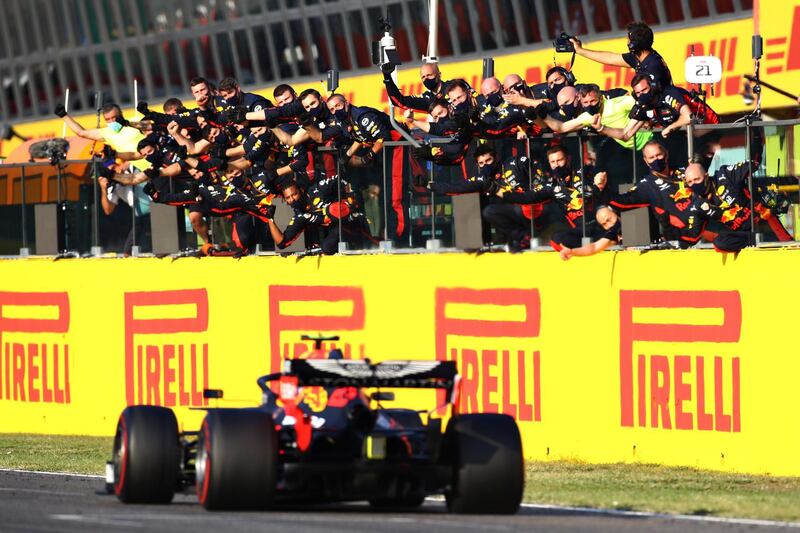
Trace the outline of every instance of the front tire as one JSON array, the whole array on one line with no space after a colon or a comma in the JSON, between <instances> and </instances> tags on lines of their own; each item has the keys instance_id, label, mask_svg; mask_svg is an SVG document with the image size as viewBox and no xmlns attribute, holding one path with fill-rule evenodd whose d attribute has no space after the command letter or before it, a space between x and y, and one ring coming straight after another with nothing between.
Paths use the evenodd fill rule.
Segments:
<instances>
[{"instance_id":1,"label":"front tire","mask_svg":"<svg viewBox=\"0 0 800 533\"><path fill-rule=\"evenodd\" d=\"M165 504L172 501L178 481L180 469L180 447L176 417L171 409L155 406L129 406L122 413L119 419L113 447L113 462L114 476L113 491L123 503L152 503Z\"/></svg>"},{"instance_id":2,"label":"front tire","mask_svg":"<svg viewBox=\"0 0 800 533\"><path fill-rule=\"evenodd\" d=\"M515 421L511 416L500 414L469 414L453 417L448 425L445 436L447 447L453 466L453 477L450 490L445 494L449 512L459 514L516 514L521 502L524 486L524 463L520 433Z\"/></svg>"},{"instance_id":3,"label":"front tire","mask_svg":"<svg viewBox=\"0 0 800 533\"><path fill-rule=\"evenodd\" d=\"M216 409L208 412L201 428L197 448L196 471L197 492L200 503L208 510L247 509L259 510L271 507L274 501L277 473L277 435L272 418L268 412L252 409Z\"/></svg>"}]
</instances>

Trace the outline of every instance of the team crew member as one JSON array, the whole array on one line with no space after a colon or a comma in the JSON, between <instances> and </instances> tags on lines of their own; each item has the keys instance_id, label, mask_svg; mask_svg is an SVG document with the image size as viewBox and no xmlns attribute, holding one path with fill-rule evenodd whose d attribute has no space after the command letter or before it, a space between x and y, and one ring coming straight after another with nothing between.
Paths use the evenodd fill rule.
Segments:
<instances>
[{"instance_id":1,"label":"team crew member","mask_svg":"<svg viewBox=\"0 0 800 533\"><path fill-rule=\"evenodd\" d=\"M389 63L382 66L384 81L388 96L394 105L403 109L409 109L421 112L426 112L433 101L446 96L445 89L451 82L443 82L441 78L441 73L437 63L425 63L420 68L420 77L425 90L421 95L412 95L408 96L401 93L391 76L397 66Z\"/></svg>"},{"instance_id":2,"label":"team crew member","mask_svg":"<svg viewBox=\"0 0 800 533\"><path fill-rule=\"evenodd\" d=\"M664 87L673 86L672 77L668 67L660 54L652 48L654 37L651 28L643 22L632 22L627 25L628 37L628 53L620 54L612 52L591 50L582 47L581 41L576 38L570 39L575 49L575 53L588 59L607 65L631 68L635 69L637 74L651 75Z\"/></svg>"},{"instance_id":3,"label":"team crew member","mask_svg":"<svg viewBox=\"0 0 800 533\"><path fill-rule=\"evenodd\" d=\"M554 180L536 185L532 190L524 192L510 192L498 191L498 195L506 202L518 204L535 204L552 201L559 207L569 229L557 232L551 237L551 246L557 250L565 245L571 248L579 248L584 232L584 216L591 217L586 220L585 226L586 236L594 240L600 237L603 233L595 221L594 204L596 193L591 182L585 184L580 171L572 171L567 154L563 147L559 146L549 149L547 155ZM596 181L606 179L605 173L599 173L595 177Z\"/></svg>"},{"instance_id":4,"label":"team crew member","mask_svg":"<svg viewBox=\"0 0 800 533\"><path fill-rule=\"evenodd\" d=\"M535 209L530 206L500 205L496 195L499 190L520 192L530 189L531 183L528 158L524 156L512 157L501 162L493 148L483 144L476 149L474 156L479 170L477 174L459 182L451 183L434 181L428 184L428 188L438 194L457 195L479 192L482 216L486 223L483 227L484 232L483 239L485 245L491 242L489 229L490 225L505 235L511 250L518 251L528 246L525 235L529 233L531 216L538 216L542 208ZM505 219L519 222L511 229L511 224L504 224ZM541 170L537 168L538 174L537 178L541 179ZM521 231L517 231L517 225L522 225Z\"/></svg>"},{"instance_id":5,"label":"team crew member","mask_svg":"<svg viewBox=\"0 0 800 533\"><path fill-rule=\"evenodd\" d=\"M608 137L601 140L597 149L596 170L607 172L612 186L629 181L631 167L632 149L641 152L647 142L654 136L651 131L638 131L630 135L624 135L624 129L629 123L629 115L636 102L630 94L611 98L604 96L597 85L585 84L580 87L577 95L583 112L574 119L582 127L591 126L599 133ZM644 175L647 169L641 158L637 158L637 175Z\"/></svg>"},{"instance_id":6,"label":"team crew member","mask_svg":"<svg viewBox=\"0 0 800 533\"><path fill-rule=\"evenodd\" d=\"M392 128L388 115L373 108L351 105L342 94L332 94L326 102L330 112L354 141L346 153L349 165L372 167L378 154L383 150L384 142L403 140L401 134ZM386 225L389 237L398 242L404 242L408 229L406 208L403 203L404 194L410 187L409 172L405 172L405 150L401 145L392 149L390 161L386 161L387 167L386 193L389 203L388 218ZM379 172L373 172L367 183L362 184L364 189L368 186L381 186L383 180ZM362 151L362 155L357 154L358 149Z\"/></svg>"},{"instance_id":7,"label":"team crew member","mask_svg":"<svg viewBox=\"0 0 800 533\"><path fill-rule=\"evenodd\" d=\"M616 244L621 244L622 240L622 234L621 221L619 216L614 210L607 206L600 206L596 212L596 219L605 231L599 239L593 242L589 243L577 248L570 248L566 246L562 246L559 252L561 259L566 261L575 256L590 256L601 252Z\"/></svg>"},{"instance_id":8,"label":"team crew member","mask_svg":"<svg viewBox=\"0 0 800 533\"><path fill-rule=\"evenodd\" d=\"M693 98L689 92L682 88L672 86L664 87L650 75L641 74L634 77L631 84L637 104L631 111L630 115L631 121L625 130L626 134L635 133L643 124L648 123L663 127L661 137L666 139L676 130L691 123L693 115L699 123L708 124L716 124L720 122L716 113L706 104L698 99ZM682 132L677 137L668 140L666 144L672 154L672 161L674 165L684 165L688 159L686 133Z\"/></svg>"},{"instance_id":9,"label":"team crew member","mask_svg":"<svg viewBox=\"0 0 800 533\"><path fill-rule=\"evenodd\" d=\"M693 163L687 166L684 178L686 184L700 198L698 210L708 219L721 223L727 231L721 231L712 241L716 250L723 252L736 252L749 245L753 245L750 202L750 192L748 186L748 178L750 174L750 164L745 162L734 165L724 165L712 176L708 175L704 167L698 163ZM768 240L791 241L792 237L781 223L775 212L776 205L769 205L765 198L770 192L760 185L755 191L756 197L753 203L755 212L754 219L759 231L768 233Z\"/></svg>"},{"instance_id":10,"label":"team crew member","mask_svg":"<svg viewBox=\"0 0 800 533\"><path fill-rule=\"evenodd\" d=\"M290 181L289 177L281 179L280 169L276 170L278 155L282 152L281 144L273 132L264 127L260 127L251 129L242 144L226 149L226 156L234 160L228 164L240 171L251 169L251 178L246 186L239 184L240 188L251 187L257 194L270 195L277 195L280 191L281 183Z\"/></svg>"},{"instance_id":11,"label":"team crew member","mask_svg":"<svg viewBox=\"0 0 800 533\"><path fill-rule=\"evenodd\" d=\"M273 107L271 102L263 96L252 93L242 91L237 80L231 77L227 77L220 81L218 89L218 95L214 100L215 108L218 114L234 107L245 109L248 112L254 112Z\"/></svg>"},{"instance_id":12,"label":"team crew member","mask_svg":"<svg viewBox=\"0 0 800 533\"><path fill-rule=\"evenodd\" d=\"M625 211L646 206L659 223L662 238L669 241L677 241L682 248L693 246L700 240L707 224L706 218L699 216L691 188L685 184L683 169L670 170L667 150L658 141L649 141L643 149L643 158L651 171L628 191L618 195L611 191L607 191L610 206L621 211ZM601 189L605 189L605 181L601 179L594 182Z\"/></svg>"},{"instance_id":13,"label":"team crew member","mask_svg":"<svg viewBox=\"0 0 800 533\"><path fill-rule=\"evenodd\" d=\"M79 137L103 143L112 148L118 158L130 161L131 166L140 171L150 168L150 163L140 157L137 150L137 144L145 137L139 130L131 126L124 117L120 107L116 104L111 103L104 105L101 109L101 113L106 124L105 128L85 129L67 113L63 105L59 104L55 107L54 113L64 121L69 129Z\"/></svg>"},{"instance_id":14,"label":"team crew member","mask_svg":"<svg viewBox=\"0 0 800 533\"><path fill-rule=\"evenodd\" d=\"M633 78L631 85L638 105L631 111L630 118L643 123L649 121L664 128L660 135L665 138L673 131L683 126L690 124L693 115L703 124L719 124L719 116L706 104L694 100L689 92L682 88L672 86L668 87L663 87L649 75L638 75Z\"/></svg>"},{"instance_id":15,"label":"team crew member","mask_svg":"<svg viewBox=\"0 0 800 533\"><path fill-rule=\"evenodd\" d=\"M282 232L271 218L267 224L278 249L285 249L303 233L313 229L323 229L325 234L321 243L322 252L327 255L337 254L340 229L343 241L352 246L361 247L375 242L370 235L366 216L359 210L349 183L339 179L337 175L318 181L307 191L292 183L283 188L283 200L293 209L293 217ZM307 239L307 248L309 240L315 243L315 239Z\"/></svg>"}]
</instances>

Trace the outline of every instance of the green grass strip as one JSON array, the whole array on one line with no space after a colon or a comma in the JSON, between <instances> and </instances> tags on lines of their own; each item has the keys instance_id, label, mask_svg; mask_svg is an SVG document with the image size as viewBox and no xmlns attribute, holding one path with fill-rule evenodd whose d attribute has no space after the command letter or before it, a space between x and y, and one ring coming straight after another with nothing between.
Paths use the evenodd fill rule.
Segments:
<instances>
[{"instance_id":1,"label":"green grass strip","mask_svg":"<svg viewBox=\"0 0 800 533\"><path fill-rule=\"evenodd\" d=\"M563 462L530 462L526 468L525 502L609 509L791 521L800 521L800 478L723 473L686 468L638 464L615 464L599 465ZM103 474L105 462L111 457L112 437L52 436L17 434L0 434L0 468L93 474Z\"/></svg>"}]
</instances>

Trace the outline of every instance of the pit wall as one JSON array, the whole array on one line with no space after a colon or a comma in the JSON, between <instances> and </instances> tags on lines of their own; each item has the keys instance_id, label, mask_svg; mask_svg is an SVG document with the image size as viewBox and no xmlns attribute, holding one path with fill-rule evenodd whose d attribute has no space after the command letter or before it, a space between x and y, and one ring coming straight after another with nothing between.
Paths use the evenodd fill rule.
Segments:
<instances>
[{"instance_id":1,"label":"pit wall","mask_svg":"<svg viewBox=\"0 0 800 533\"><path fill-rule=\"evenodd\" d=\"M646 462L744 472L800 476L800 424L796 423L800 394L795 302L800 301L800 250L746 250L736 257L704 250L606 253L563 263L555 253L500 254L382 255L305 258L113 259L0 261L0 432L112 435L119 413L127 404L150 403L174 407L184 430L198 428L207 401L202 398L203 387L222 388L226 397L218 405L257 405L261 399L255 377L279 369L283 357L307 354L310 345L299 340L301 333L337 333L346 357L372 359L456 359L462 376L461 411L506 412L517 417L528 459L575 459L590 462ZM408 393L395 405L431 406L432 393Z\"/></svg>"}]
</instances>

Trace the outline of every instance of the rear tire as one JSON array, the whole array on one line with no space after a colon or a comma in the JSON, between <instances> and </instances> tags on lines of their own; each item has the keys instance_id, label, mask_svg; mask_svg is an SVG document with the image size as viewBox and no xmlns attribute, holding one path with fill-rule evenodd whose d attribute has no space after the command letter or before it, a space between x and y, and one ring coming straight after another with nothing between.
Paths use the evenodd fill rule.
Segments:
<instances>
[{"instance_id":1,"label":"rear tire","mask_svg":"<svg viewBox=\"0 0 800 533\"><path fill-rule=\"evenodd\" d=\"M171 502L178 482L180 467L180 447L176 417L171 409L155 406L129 406L121 414L114 439L113 456L114 480L113 491L123 503L154 503L165 504Z\"/></svg>"},{"instance_id":2,"label":"rear tire","mask_svg":"<svg viewBox=\"0 0 800 533\"><path fill-rule=\"evenodd\" d=\"M450 489L445 495L449 512L459 514L515 514L521 503L524 485L524 465L520 433L515 421L511 416L500 414L470 414L457 416L451 419L445 434L448 454L453 465L453 478Z\"/></svg>"},{"instance_id":3,"label":"rear tire","mask_svg":"<svg viewBox=\"0 0 800 533\"><path fill-rule=\"evenodd\" d=\"M272 418L268 412L252 409L215 409L208 412L201 428L197 450L196 469L197 495L202 506L209 510L248 509L257 510L271 508L275 497L277 470L277 435Z\"/></svg>"}]
</instances>

